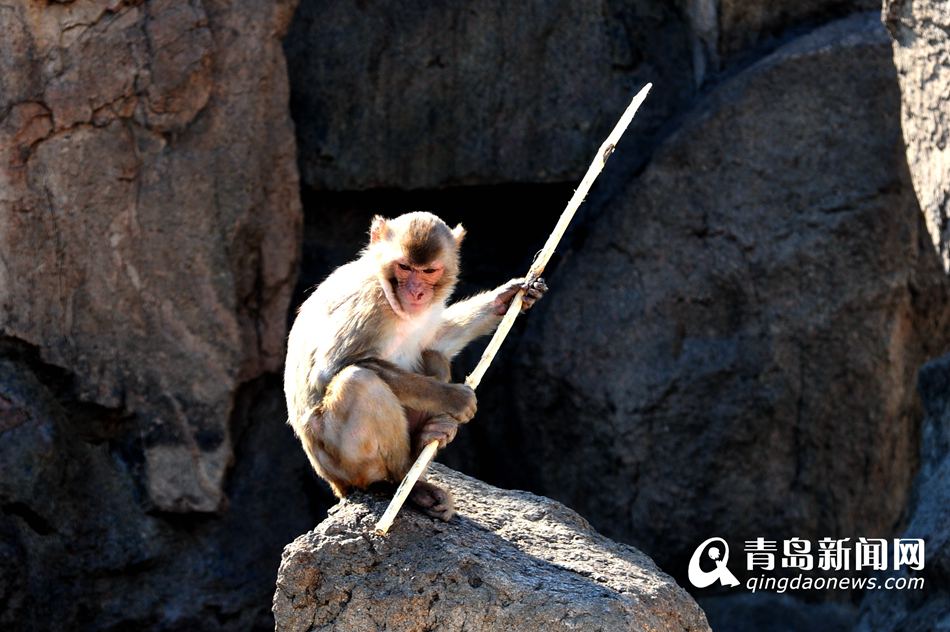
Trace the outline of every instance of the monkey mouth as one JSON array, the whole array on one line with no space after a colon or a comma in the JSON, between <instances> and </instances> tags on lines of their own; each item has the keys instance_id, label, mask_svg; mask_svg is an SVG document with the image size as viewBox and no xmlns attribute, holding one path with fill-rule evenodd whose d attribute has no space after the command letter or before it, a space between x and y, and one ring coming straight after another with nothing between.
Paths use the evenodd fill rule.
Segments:
<instances>
[{"instance_id":1,"label":"monkey mouth","mask_svg":"<svg viewBox=\"0 0 950 632\"><path fill-rule=\"evenodd\" d=\"M430 299L424 298L416 300L403 296L400 299L404 309L407 311L418 311L428 305Z\"/></svg>"}]
</instances>

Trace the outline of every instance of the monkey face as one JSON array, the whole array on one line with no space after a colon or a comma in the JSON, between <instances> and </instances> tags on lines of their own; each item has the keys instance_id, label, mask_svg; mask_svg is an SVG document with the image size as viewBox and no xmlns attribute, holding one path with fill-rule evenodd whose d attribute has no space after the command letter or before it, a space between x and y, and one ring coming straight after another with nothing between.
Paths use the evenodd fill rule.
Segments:
<instances>
[{"instance_id":1,"label":"monkey face","mask_svg":"<svg viewBox=\"0 0 950 632\"><path fill-rule=\"evenodd\" d=\"M367 252L379 266L378 277L386 299L395 314L402 318L421 314L435 304L443 305L455 286L458 272L459 246L465 233L461 225L452 230L438 217L430 213L413 212L388 220L380 216L374 217L370 231L370 242Z\"/></svg>"},{"instance_id":2,"label":"monkey face","mask_svg":"<svg viewBox=\"0 0 950 632\"><path fill-rule=\"evenodd\" d=\"M397 288L397 297L404 311L412 315L420 313L430 306L435 295L435 289L444 272L444 265L437 260L425 265L415 265L407 259L399 259L393 265L393 274L396 280Z\"/></svg>"}]
</instances>

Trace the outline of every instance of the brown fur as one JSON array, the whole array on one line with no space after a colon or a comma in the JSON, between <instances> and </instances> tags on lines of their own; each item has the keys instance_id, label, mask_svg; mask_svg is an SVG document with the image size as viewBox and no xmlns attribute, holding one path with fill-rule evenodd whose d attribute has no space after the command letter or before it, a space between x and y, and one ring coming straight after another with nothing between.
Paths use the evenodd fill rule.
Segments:
<instances>
[{"instance_id":1,"label":"brown fur","mask_svg":"<svg viewBox=\"0 0 950 632\"><path fill-rule=\"evenodd\" d=\"M420 372L424 375L432 377L441 382L451 382L451 367L449 359L442 353L429 349L422 351L421 360L421 368Z\"/></svg>"},{"instance_id":2,"label":"brown fur","mask_svg":"<svg viewBox=\"0 0 950 632\"><path fill-rule=\"evenodd\" d=\"M401 244L403 250L408 256L411 262L416 265L425 265L443 257L443 249L446 244L452 244L451 233L447 226L442 221L437 222L422 214L412 214L409 219L408 224L403 233Z\"/></svg>"},{"instance_id":3,"label":"brown fur","mask_svg":"<svg viewBox=\"0 0 950 632\"><path fill-rule=\"evenodd\" d=\"M405 406L412 409L445 412L462 422L468 421L475 413L475 399L471 389L462 385L447 384L428 376L404 370L389 362L376 358L359 361L356 365L373 370L389 388L399 401Z\"/></svg>"}]
</instances>

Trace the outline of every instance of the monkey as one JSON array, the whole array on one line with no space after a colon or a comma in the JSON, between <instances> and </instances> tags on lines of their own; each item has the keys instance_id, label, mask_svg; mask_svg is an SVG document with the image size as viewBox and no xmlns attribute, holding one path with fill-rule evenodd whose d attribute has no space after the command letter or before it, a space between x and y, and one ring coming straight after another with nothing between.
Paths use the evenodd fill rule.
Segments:
<instances>
[{"instance_id":1,"label":"monkey","mask_svg":"<svg viewBox=\"0 0 950 632\"><path fill-rule=\"evenodd\" d=\"M288 419L314 470L339 498L377 483L399 483L422 448L435 439L443 449L455 437L459 425L473 418L478 404L474 391L466 385L451 382L450 360L472 340L495 330L519 289L524 289L523 310L530 309L548 289L543 279L515 278L495 289L448 305L459 275L459 249L466 233L461 223L453 229L432 213L412 212L390 219L375 215L370 225L369 242L356 259L334 270L301 305L289 334L284 380ZM408 499L428 515L446 521L455 514L451 493L425 480L418 481Z\"/></svg>"}]
</instances>

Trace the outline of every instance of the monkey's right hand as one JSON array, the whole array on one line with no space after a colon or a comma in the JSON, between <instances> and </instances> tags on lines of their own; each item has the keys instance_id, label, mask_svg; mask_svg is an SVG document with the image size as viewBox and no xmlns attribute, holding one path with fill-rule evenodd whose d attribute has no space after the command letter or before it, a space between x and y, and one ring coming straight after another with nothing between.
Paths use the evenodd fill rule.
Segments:
<instances>
[{"instance_id":1,"label":"monkey's right hand","mask_svg":"<svg viewBox=\"0 0 950 632\"><path fill-rule=\"evenodd\" d=\"M445 412L461 423L468 422L475 414L477 407L477 399L474 390L465 384L445 384Z\"/></svg>"}]
</instances>

